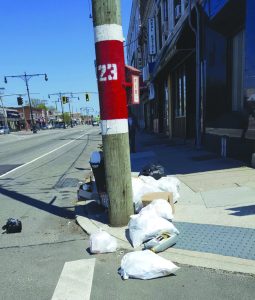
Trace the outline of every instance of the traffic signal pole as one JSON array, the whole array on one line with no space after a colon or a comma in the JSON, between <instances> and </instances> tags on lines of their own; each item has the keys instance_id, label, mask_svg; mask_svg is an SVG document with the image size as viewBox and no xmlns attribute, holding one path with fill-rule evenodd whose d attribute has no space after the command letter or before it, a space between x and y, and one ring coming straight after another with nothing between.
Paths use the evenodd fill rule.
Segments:
<instances>
[{"instance_id":1,"label":"traffic signal pole","mask_svg":"<svg viewBox=\"0 0 255 300\"><path fill-rule=\"evenodd\" d=\"M62 117L64 126L64 129L66 129L66 125L64 119L64 110L62 98L64 95L69 94L69 91L68 93L58 92L60 93L56 93L48 94L48 98L50 99L50 96L59 96L59 100L61 104ZM57 104L56 107L57 109Z\"/></svg>"},{"instance_id":2,"label":"traffic signal pole","mask_svg":"<svg viewBox=\"0 0 255 300\"><path fill-rule=\"evenodd\" d=\"M27 92L29 103L30 109L31 121L32 125L32 129L33 133L36 133L37 131L36 126L34 122L33 114L33 110L32 108L30 94L28 84L27 74L25 72L25 76L24 74L25 81Z\"/></svg>"},{"instance_id":3,"label":"traffic signal pole","mask_svg":"<svg viewBox=\"0 0 255 300\"><path fill-rule=\"evenodd\" d=\"M62 98L62 95L63 94L59 93L59 100L61 104L62 117L64 125L64 129L66 129L66 127L64 117L64 110Z\"/></svg>"},{"instance_id":4,"label":"traffic signal pole","mask_svg":"<svg viewBox=\"0 0 255 300\"><path fill-rule=\"evenodd\" d=\"M72 120L72 116L71 107L70 100L68 101L69 105L69 109L70 119L70 125L72 129L73 126Z\"/></svg>"},{"instance_id":5,"label":"traffic signal pole","mask_svg":"<svg viewBox=\"0 0 255 300\"><path fill-rule=\"evenodd\" d=\"M20 78L25 81L27 92L28 97L29 101L30 110L31 118L31 122L30 127L32 124L32 128L31 128L33 133L37 133L36 125L35 125L33 116L33 112L31 102L29 89L28 85L28 81L33 77L44 76L45 81L48 81L48 78L46 73L42 74L26 74L26 72L25 71L24 75L16 75L4 76L4 80L6 84L7 82L7 78Z\"/></svg>"},{"instance_id":6,"label":"traffic signal pole","mask_svg":"<svg viewBox=\"0 0 255 300\"><path fill-rule=\"evenodd\" d=\"M111 226L122 226L127 224L130 216L134 211L133 207L131 177L130 156L128 130L128 117L125 86L125 70L123 40L123 35L121 21L120 0L92 0L94 33L96 54L98 86L99 93L101 124L106 180L107 191L109 198L109 220Z\"/></svg>"}]
</instances>

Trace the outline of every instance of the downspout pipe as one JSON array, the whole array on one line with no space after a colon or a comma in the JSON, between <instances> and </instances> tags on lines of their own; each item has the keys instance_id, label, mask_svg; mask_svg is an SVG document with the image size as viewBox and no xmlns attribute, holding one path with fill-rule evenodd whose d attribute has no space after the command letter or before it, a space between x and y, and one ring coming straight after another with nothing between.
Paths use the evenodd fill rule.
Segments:
<instances>
[{"instance_id":1,"label":"downspout pipe","mask_svg":"<svg viewBox=\"0 0 255 300\"><path fill-rule=\"evenodd\" d=\"M190 28L191 28L195 35L196 39L196 143L196 148L199 149L201 148L201 78L200 59L200 17L199 10L197 6L196 0L194 5L196 13L196 30L193 26L191 22L191 4L192 0L189 0L189 20L188 18Z\"/></svg>"}]
</instances>

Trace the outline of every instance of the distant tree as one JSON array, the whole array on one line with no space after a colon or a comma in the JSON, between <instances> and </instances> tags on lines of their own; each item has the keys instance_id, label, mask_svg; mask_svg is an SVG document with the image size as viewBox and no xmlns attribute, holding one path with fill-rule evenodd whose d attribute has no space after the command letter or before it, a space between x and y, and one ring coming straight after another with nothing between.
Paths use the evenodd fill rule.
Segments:
<instances>
[{"instance_id":1,"label":"distant tree","mask_svg":"<svg viewBox=\"0 0 255 300\"><path fill-rule=\"evenodd\" d=\"M47 112L48 109L45 104L42 103L37 105L36 104L35 108L40 109L46 110Z\"/></svg>"},{"instance_id":2,"label":"distant tree","mask_svg":"<svg viewBox=\"0 0 255 300\"><path fill-rule=\"evenodd\" d=\"M66 124L70 124L71 122L70 114L66 112L65 112L63 116L64 120L64 121Z\"/></svg>"},{"instance_id":3,"label":"distant tree","mask_svg":"<svg viewBox=\"0 0 255 300\"><path fill-rule=\"evenodd\" d=\"M32 98L31 101L31 103L32 107L40 109L48 110L47 105L46 107L47 100L44 100Z\"/></svg>"}]
</instances>

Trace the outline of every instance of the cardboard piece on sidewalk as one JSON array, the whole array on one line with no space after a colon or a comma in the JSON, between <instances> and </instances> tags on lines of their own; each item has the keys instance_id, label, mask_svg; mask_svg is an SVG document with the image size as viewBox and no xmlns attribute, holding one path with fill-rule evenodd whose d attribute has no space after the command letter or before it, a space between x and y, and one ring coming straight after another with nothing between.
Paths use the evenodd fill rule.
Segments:
<instances>
[{"instance_id":1,"label":"cardboard piece on sidewalk","mask_svg":"<svg viewBox=\"0 0 255 300\"><path fill-rule=\"evenodd\" d=\"M148 193L144 195L143 194L142 200L143 206L145 206L151 203L153 200L158 199L162 199L167 200L170 204L171 205L173 214L175 213L175 209L173 199L173 193L171 192L154 192L152 193Z\"/></svg>"}]
</instances>

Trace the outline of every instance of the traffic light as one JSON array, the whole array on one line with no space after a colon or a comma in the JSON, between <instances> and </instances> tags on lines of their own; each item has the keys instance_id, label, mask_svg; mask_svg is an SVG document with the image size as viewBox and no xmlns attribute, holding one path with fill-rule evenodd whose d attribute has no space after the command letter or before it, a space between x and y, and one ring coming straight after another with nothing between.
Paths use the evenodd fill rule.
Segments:
<instances>
[{"instance_id":1,"label":"traffic light","mask_svg":"<svg viewBox=\"0 0 255 300\"><path fill-rule=\"evenodd\" d=\"M23 105L23 98L20 96L18 97L17 98L18 105Z\"/></svg>"},{"instance_id":2,"label":"traffic light","mask_svg":"<svg viewBox=\"0 0 255 300\"><path fill-rule=\"evenodd\" d=\"M62 97L62 103L65 104L69 102L69 97L63 96Z\"/></svg>"},{"instance_id":3,"label":"traffic light","mask_svg":"<svg viewBox=\"0 0 255 300\"><path fill-rule=\"evenodd\" d=\"M89 101L89 94L87 93L86 92L85 97L86 101Z\"/></svg>"}]
</instances>

